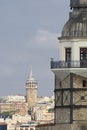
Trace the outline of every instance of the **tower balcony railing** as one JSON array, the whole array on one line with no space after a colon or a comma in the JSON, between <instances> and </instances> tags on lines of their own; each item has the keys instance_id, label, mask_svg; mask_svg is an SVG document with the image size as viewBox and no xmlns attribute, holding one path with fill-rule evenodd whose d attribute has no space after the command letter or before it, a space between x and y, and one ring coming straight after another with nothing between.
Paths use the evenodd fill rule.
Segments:
<instances>
[{"instance_id":1,"label":"tower balcony railing","mask_svg":"<svg viewBox=\"0 0 87 130\"><path fill-rule=\"evenodd\" d=\"M51 62L51 69L64 68L87 68L87 61L54 61L52 57Z\"/></svg>"}]
</instances>

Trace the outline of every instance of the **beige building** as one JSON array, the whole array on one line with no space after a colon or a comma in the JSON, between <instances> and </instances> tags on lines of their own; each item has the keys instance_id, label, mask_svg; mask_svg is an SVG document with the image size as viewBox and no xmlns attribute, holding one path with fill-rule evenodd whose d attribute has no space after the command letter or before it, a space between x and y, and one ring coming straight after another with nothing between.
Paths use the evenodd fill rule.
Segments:
<instances>
[{"instance_id":1,"label":"beige building","mask_svg":"<svg viewBox=\"0 0 87 130\"><path fill-rule=\"evenodd\" d=\"M11 103L0 103L0 113L8 111L15 111L16 109L15 108L15 104Z\"/></svg>"},{"instance_id":2,"label":"beige building","mask_svg":"<svg viewBox=\"0 0 87 130\"><path fill-rule=\"evenodd\" d=\"M54 110L52 106L48 107L50 106L47 104L38 104L35 108L35 120L40 124L50 122L52 122L53 124L54 120Z\"/></svg>"},{"instance_id":3,"label":"beige building","mask_svg":"<svg viewBox=\"0 0 87 130\"><path fill-rule=\"evenodd\" d=\"M23 102L13 102L11 103L0 103L0 113L10 111L14 111L14 112L19 114L22 115L29 113L28 112L28 108L27 103Z\"/></svg>"},{"instance_id":4,"label":"beige building","mask_svg":"<svg viewBox=\"0 0 87 130\"><path fill-rule=\"evenodd\" d=\"M29 108L34 108L32 107L36 106L37 100L37 82L34 78L32 73L32 69L30 73L30 74L26 83L26 97Z\"/></svg>"}]
</instances>

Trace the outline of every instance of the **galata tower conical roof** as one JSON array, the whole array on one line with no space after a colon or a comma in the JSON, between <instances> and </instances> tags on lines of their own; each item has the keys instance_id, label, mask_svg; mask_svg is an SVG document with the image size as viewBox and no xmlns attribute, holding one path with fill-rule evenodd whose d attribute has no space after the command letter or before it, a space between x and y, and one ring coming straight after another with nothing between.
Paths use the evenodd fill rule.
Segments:
<instances>
[{"instance_id":1,"label":"galata tower conical roof","mask_svg":"<svg viewBox=\"0 0 87 130\"><path fill-rule=\"evenodd\" d=\"M32 69L31 67L30 73L27 80L26 84L37 84L37 81L34 77L32 73Z\"/></svg>"}]
</instances>

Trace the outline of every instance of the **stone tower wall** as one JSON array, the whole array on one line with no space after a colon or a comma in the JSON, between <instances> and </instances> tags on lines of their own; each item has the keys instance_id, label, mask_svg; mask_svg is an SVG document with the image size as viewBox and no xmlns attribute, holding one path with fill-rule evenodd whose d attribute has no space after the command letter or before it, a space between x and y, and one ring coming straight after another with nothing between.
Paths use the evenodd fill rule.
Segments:
<instances>
[{"instance_id":1,"label":"stone tower wall","mask_svg":"<svg viewBox=\"0 0 87 130\"><path fill-rule=\"evenodd\" d=\"M73 87L76 88L83 88L82 84L83 80L86 80L87 82L87 78L85 77L84 77L77 75L74 74L73 81Z\"/></svg>"},{"instance_id":2,"label":"stone tower wall","mask_svg":"<svg viewBox=\"0 0 87 130\"><path fill-rule=\"evenodd\" d=\"M87 108L83 107L85 108L73 108L73 121L70 125L70 108L57 108L56 106L55 111L55 130L87 130ZM77 91L73 91L73 104L78 105L87 105L87 89L86 91L80 90L84 88L83 85L83 80L87 81L87 78L85 77L80 76L75 74L73 74L73 88L77 89L81 89ZM72 87L70 85L71 80L70 82L70 77L69 75L62 81L60 81L57 77L56 75L55 84L55 104L61 106L61 97L60 99L59 97L60 95L61 94L60 91L56 91L56 89L59 89L64 88L64 89ZM65 102L65 104L63 105L68 105L68 102L66 101L65 101L66 99L66 95L68 95L67 98L68 96L68 100L69 102L70 97L69 92L68 94L68 90L66 93L64 91L63 95L63 99ZM59 98L59 100L58 102L58 98Z\"/></svg>"},{"instance_id":3,"label":"stone tower wall","mask_svg":"<svg viewBox=\"0 0 87 130\"><path fill-rule=\"evenodd\" d=\"M35 106L37 101L37 88L36 87L32 88L31 86L31 88L29 87L27 88L26 89L27 101L29 107L31 108Z\"/></svg>"},{"instance_id":4,"label":"stone tower wall","mask_svg":"<svg viewBox=\"0 0 87 130\"><path fill-rule=\"evenodd\" d=\"M73 94L73 103L76 105L87 105L87 90L83 91L82 90L78 91L75 91ZM80 120L80 121L83 120L83 121L87 120L87 108L80 108L78 109L79 108L73 110L73 119L77 121ZM86 80L87 82L87 78L81 76L75 75L74 74L73 83L73 87L76 88L84 88L83 85L83 80Z\"/></svg>"},{"instance_id":5,"label":"stone tower wall","mask_svg":"<svg viewBox=\"0 0 87 130\"><path fill-rule=\"evenodd\" d=\"M56 75L55 78L55 89L58 89L61 88L59 89L64 88L70 88L70 75L68 75L62 80L60 80Z\"/></svg>"},{"instance_id":6,"label":"stone tower wall","mask_svg":"<svg viewBox=\"0 0 87 130\"><path fill-rule=\"evenodd\" d=\"M64 123L69 123L70 121L70 109L68 108L59 108L61 109L56 109L55 112L55 116L56 124L61 123L59 124Z\"/></svg>"},{"instance_id":7,"label":"stone tower wall","mask_svg":"<svg viewBox=\"0 0 87 130\"><path fill-rule=\"evenodd\" d=\"M66 76L68 77L65 77L61 82L60 79L58 79L57 75L55 78L55 107L56 105L55 110L55 122L56 124L61 123L69 123L70 121L70 109L68 108L60 108L56 106L61 106L62 99L61 94L63 97L63 104L65 105L69 105L70 101L70 95L69 91L64 91L62 94L61 91L59 91L59 89L62 90L61 89L65 88L63 89L70 88L70 75ZM67 101L66 99L66 95L68 99Z\"/></svg>"}]
</instances>

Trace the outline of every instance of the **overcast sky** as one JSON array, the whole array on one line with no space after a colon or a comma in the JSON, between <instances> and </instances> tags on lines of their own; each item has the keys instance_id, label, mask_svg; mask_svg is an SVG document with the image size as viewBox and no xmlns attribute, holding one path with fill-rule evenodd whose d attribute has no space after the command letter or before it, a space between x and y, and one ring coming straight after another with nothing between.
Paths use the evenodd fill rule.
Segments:
<instances>
[{"instance_id":1,"label":"overcast sky","mask_svg":"<svg viewBox=\"0 0 87 130\"><path fill-rule=\"evenodd\" d=\"M58 51L59 53L58 47L59 41L58 43L57 37L60 36L63 26L67 20L69 15L69 0L0 0L0 97L3 96L19 94L25 95L26 93L26 88L25 90L26 82L30 71L31 65L32 67L33 74L38 83L38 95L41 96L48 96L53 95L54 87L54 74L51 72L50 67L50 58L52 57L56 59L54 60L59 60L59 56Z\"/></svg>"}]
</instances>

